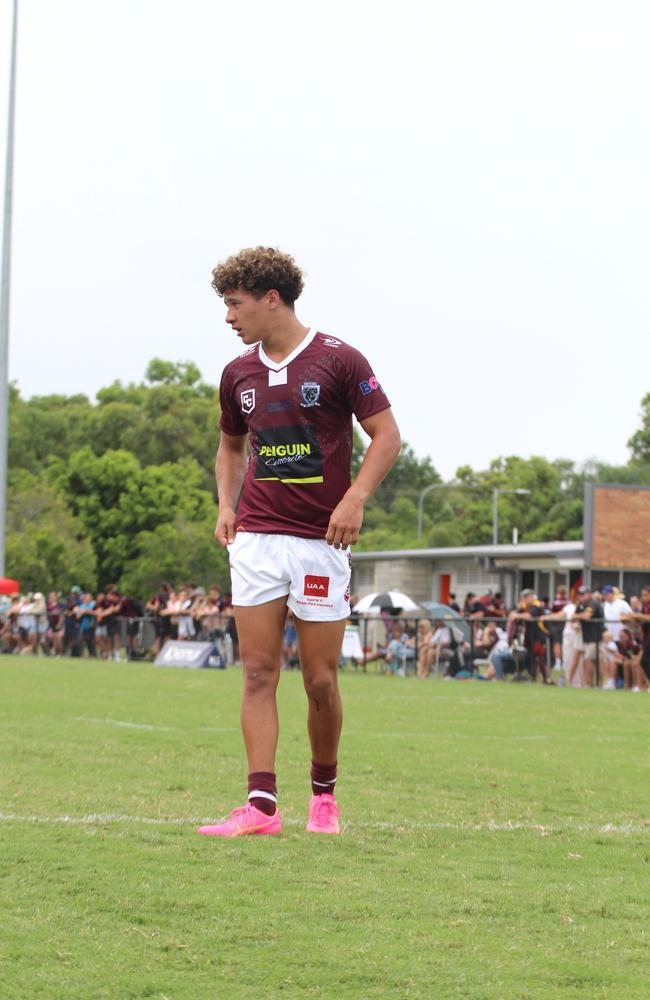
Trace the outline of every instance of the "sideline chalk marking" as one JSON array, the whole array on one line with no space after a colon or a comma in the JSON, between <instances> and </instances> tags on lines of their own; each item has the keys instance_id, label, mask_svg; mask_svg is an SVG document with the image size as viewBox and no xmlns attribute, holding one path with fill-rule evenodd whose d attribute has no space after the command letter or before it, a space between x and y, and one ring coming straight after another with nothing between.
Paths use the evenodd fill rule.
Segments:
<instances>
[{"instance_id":1,"label":"sideline chalk marking","mask_svg":"<svg viewBox=\"0 0 650 1000\"><path fill-rule=\"evenodd\" d=\"M349 821L344 824L344 830L367 829L410 832L417 830L443 830L461 832L530 832L542 834L567 834L578 833L601 834L650 834L650 823L643 825L628 823L547 825L543 824L512 822L499 823L490 821L474 823L433 822L429 823L355 822ZM95 825L128 824L158 826L192 826L219 822L223 818L173 817L169 818L136 816L106 813L94 813L81 816L46 816L34 814L10 814L0 813L0 822L30 823L48 825L91 826ZM291 826L304 826L304 819L283 817L283 822Z\"/></svg>"},{"instance_id":2,"label":"sideline chalk marking","mask_svg":"<svg viewBox=\"0 0 650 1000\"><path fill-rule=\"evenodd\" d=\"M72 721L154 732L188 732L192 729L169 726L162 726L128 721L79 716L72 717ZM435 732L401 731L378 730L374 735L351 729L345 731L346 737L362 737L366 740L373 737L381 739L388 737L392 738L433 740L439 738ZM472 733L471 737L474 741L491 740L514 742L549 742L555 739L549 735L519 734L482 734ZM600 743L622 743L634 739L634 735L607 736L595 735L591 742ZM202 726L194 731L220 733L239 733L240 729L236 727L216 727ZM569 734L562 736L563 740L571 741L584 740L585 734Z\"/></svg>"},{"instance_id":3,"label":"sideline chalk marking","mask_svg":"<svg viewBox=\"0 0 650 1000\"><path fill-rule=\"evenodd\" d=\"M86 722L97 725L106 725L124 728L129 728L138 730L153 731L173 731L174 727L162 726L118 720L93 718L91 717L72 717L72 721Z\"/></svg>"},{"instance_id":4,"label":"sideline chalk marking","mask_svg":"<svg viewBox=\"0 0 650 1000\"><path fill-rule=\"evenodd\" d=\"M175 726L161 726L127 721L108 719L102 719L91 717L78 716L72 717L72 721L84 722L96 725L103 725L147 731L161 732L178 731L189 731ZM202 726L196 731L203 732L228 733L239 733L240 729L236 727L210 727Z\"/></svg>"}]
</instances>

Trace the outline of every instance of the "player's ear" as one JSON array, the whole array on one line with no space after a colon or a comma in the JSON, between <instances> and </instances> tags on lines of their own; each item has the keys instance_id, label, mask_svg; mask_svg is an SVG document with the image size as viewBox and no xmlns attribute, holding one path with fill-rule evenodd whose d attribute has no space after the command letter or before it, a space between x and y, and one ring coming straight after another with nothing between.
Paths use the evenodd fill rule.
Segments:
<instances>
[{"instance_id":1,"label":"player's ear","mask_svg":"<svg viewBox=\"0 0 650 1000\"><path fill-rule=\"evenodd\" d=\"M269 305L271 309L276 309L280 303L281 299L277 290L272 289L267 292L266 298Z\"/></svg>"}]
</instances>

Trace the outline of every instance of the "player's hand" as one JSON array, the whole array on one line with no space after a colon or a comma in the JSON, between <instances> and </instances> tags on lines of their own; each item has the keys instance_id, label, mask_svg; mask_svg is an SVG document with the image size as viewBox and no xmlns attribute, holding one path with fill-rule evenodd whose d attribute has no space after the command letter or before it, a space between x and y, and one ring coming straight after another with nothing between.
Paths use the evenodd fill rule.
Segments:
<instances>
[{"instance_id":1,"label":"player's hand","mask_svg":"<svg viewBox=\"0 0 650 1000\"><path fill-rule=\"evenodd\" d=\"M214 534L215 538L224 548L235 540L236 533L235 529L236 521L236 515L235 511L227 508L220 508Z\"/></svg>"},{"instance_id":2,"label":"player's hand","mask_svg":"<svg viewBox=\"0 0 650 1000\"><path fill-rule=\"evenodd\" d=\"M326 542L336 548L340 548L355 544L358 540L363 520L364 506L362 502L346 494L334 510L330 518L326 535Z\"/></svg>"}]
</instances>

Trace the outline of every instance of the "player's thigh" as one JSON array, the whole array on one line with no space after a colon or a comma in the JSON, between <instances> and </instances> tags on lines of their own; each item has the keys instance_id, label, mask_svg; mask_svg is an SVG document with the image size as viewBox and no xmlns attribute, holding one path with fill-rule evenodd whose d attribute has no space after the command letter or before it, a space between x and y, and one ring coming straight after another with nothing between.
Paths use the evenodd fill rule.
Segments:
<instances>
[{"instance_id":1,"label":"player's thigh","mask_svg":"<svg viewBox=\"0 0 650 1000\"><path fill-rule=\"evenodd\" d=\"M286 595L256 606L238 606L234 608L234 615L238 633L241 658L245 666L250 662L263 660L267 666L280 666L285 622L287 611Z\"/></svg>"},{"instance_id":2,"label":"player's thigh","mask_svg":"<svg viewBox=\"0 0 650 1000\"><path fill-rule=\"evenodd\" d=\"M286 556L290 580L288 604L294 616L302 621L315 622L336 622L349 618L349 589L351 569L351 559L349 550L337 549L329 545L322 539L291 538L287 539Z\"/></svg>"},{"instance_id":3,"label":"player's thigh","mask_svg":"<svg viewBox=\"0 0 650 1000\"><path fill-rule=\"evenodd\" d=\"M339 663L346 623L346 619L335 621L308 621L295 618L301 662L303 674L307 677L316 672L327 671L338 672Z\"/></svg>"}]
</instances>

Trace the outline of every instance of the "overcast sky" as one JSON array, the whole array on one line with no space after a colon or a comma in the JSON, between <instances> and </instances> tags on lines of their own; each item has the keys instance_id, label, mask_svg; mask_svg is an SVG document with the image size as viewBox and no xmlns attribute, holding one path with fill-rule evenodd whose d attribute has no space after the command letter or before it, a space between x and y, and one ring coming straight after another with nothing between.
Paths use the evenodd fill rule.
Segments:
<instances>
[{"instance_id":1,"label":"overcast sky","mask_svg":"<svg viewBox=\"0 0 650 1000\"><path fill-rule=\"evenodd\" d=\"M393 404L405 438L447 478L464 462L480 468L500 454L627 461L626 441L639 425L640 400L650 389L650 72L648 3L502 0L386 3L381 0L263 0L224 4L208 0L20 0L10 375L24 395L93 392L116 379L140 381L151 357L196 361L205 379L215 383L240 344L224 324L225 309L210 287L212 266L241 247L262 243L291 252L306 271L306 288L296 310L301 321L352 342L369 357ZM1 0L2 127L6 118L10 3Z\"/></svg>"}]
</instances>

